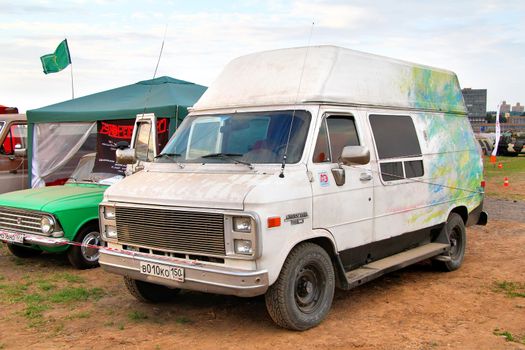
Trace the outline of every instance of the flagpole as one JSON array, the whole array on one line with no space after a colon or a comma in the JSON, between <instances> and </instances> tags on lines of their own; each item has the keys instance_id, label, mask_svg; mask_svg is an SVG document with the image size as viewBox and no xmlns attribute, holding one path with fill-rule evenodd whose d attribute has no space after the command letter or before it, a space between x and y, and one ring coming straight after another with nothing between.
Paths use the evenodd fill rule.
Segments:
<instances>
[{"instance_id":1,"label":"flagpole","mask_svg":"<svg viewBox=\"0 0 525 350\"><path fill-rule=\"evenodd\" d=\"M74 92L73 75L73 66L72 61L70 65L71 69L70 71L71 75L71 85L72 95L72 99L74 99Z\"/></svg>"}]
</instances>

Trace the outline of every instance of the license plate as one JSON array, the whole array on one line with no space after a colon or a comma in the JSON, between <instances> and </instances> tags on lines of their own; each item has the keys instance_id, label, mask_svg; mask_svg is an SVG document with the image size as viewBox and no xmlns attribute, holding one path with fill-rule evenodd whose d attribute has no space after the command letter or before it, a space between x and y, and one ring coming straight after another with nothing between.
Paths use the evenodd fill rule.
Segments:
<instances>
[{"instance_id":1,"label":"license plate","mask_svg":"<svg viewBox=\"0 0 525 350\"><path fill-rule=\"evenodd\" d=\"M181 282L184 282L184 269L177 267L141 261L140 264L140 272L143 274L169 279Z\"/></svg>"},{"instance_id":2,"label":"license plate","mask_svg":"<svg viewBox=\"0 0 525 350\"><path fill-rule=\"evenodd\" d=\"M5 241L11 243L23 243L24 239L24 234L11 232L0 231L0 241Z\"/></svg>"}]
</instances>

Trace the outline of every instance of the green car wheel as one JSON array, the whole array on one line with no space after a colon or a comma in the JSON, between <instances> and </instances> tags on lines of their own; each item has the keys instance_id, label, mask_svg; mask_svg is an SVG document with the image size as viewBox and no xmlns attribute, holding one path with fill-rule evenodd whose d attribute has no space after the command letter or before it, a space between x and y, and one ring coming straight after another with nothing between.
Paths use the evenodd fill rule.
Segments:
<instances>
[{"instance_id":1,"label":"green car wheel","mask_svg":"<svg viewBox=\"0 0 525 350\"><path fill-rule=\"evenodd\" d=\"M75 238L75 242L83 244L80 246L73 246L68 250L67 255L70 262L76 269L87 269L99 266L98 262L99 254L99 249L92 246L100 246L101 244L100 233L98 227L91 225L81 229Z\"/></svg>"}]
</instances>

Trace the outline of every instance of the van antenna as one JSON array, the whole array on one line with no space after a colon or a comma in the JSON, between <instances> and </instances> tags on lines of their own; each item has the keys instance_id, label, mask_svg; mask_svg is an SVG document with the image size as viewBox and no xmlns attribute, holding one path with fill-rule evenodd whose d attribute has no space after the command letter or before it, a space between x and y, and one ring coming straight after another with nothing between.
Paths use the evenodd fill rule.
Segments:
<instances>
[{"instance_id":1,"label":"van antenna","mask_svg":"<svg viewBox=\"0 0 525 350\"><path fill-rule=\"evenodd\" d=\"M292 115L291 121L288 134L285 150L282 161L281 167L281 171L279 175L280 178L284 178L284 171L286 163L287 157L288 148L291 136L292 129L296 111L300 90L302 84L302 80L308 55L315 22L313 20L311 27L310 33L309 35L307 47L304 58L301 72L298 86L294 105L294 109Z\"/></svg>"},{"instance_id":2,"label":"van antenna","mask_svg":"<svg viewBox=\"0 0 525 350\"><path fill-rule=\"evenodd\" d=\"M165 29L161 46L158 58L152 79L155 79L160 62L163 51L165 41L167 33L168 25L168 23L166 23ZM145 114L147 106L147 103L151 94L151 91L153 86L154 85L150 84L150 87L146 96L143 114Z\"/></svg>"},{"instance_id":3,"label":"van antenna","mask_svg":"<svg viewBox=\"0 0 525 350\"><path fill-rule=\"evenodd\" d=\"M160 62L163 51L165 41L168 27L168 23L166 23L165 29L161 46L158 58L152 79L155 79ZM146 113L147 104L154 84L150 84L149 89L146 95L144 106L143 115ZM151 131L148 135L148 146L150 141L151 135ZM156 129L157 125L152 125L151 127ZM149 146L148 149L148 153L146 154L149 154ZM155 145L155 148L159 146Z\"/></svg>"}]
</instances>

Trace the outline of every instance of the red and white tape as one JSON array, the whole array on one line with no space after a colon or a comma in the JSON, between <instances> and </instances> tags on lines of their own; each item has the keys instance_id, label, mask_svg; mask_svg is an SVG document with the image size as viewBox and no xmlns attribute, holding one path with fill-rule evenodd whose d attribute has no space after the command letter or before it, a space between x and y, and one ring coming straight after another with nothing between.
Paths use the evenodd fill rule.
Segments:
<instances>
[{"instance_id":1,"label":"red and white tape","mask_svg":"<svg viewBox=\"0 0 525 350\"><path fill-rule=\"evenodd\" d=\"M181 264L198 266L203 264L192 260L181 260L180 258L176 258L163 255L155 255L139 252L128 250L121 249L99 245L88 244L72 241L68 241L58 245L59 246L67 245L79 247L84 247L94 249L103 249L123 254L128 255L132 257L138 256L149 257L153 257L156 259L163 260L167 262L177 263ZM0 239L3 243L12 243L4 239ZM49 239L50 243L53 239Z\"/></svg>"}]
</instances>

